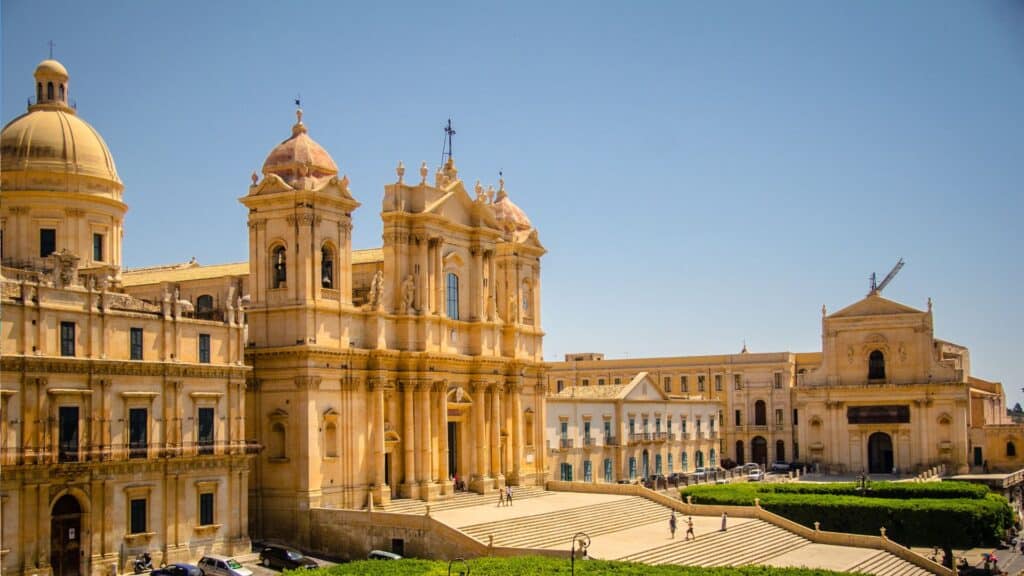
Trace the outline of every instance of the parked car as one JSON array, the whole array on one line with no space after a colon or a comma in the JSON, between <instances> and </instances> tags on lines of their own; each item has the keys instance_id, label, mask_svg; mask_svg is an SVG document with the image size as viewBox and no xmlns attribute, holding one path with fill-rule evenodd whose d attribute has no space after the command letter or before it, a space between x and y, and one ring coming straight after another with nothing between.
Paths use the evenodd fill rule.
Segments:
<instances>
[{"instance_id":1,"label":"parked car","mask_svg":"<svg viewBox=\"0 0 1024 576\"><path fill-rule=\"evenodd\" d=\"M772 463L771 468L770 468L772 472L776 472L787 473L790 471L790 464L786 462L782 461L776 461Z\"/></svg>"},{"instance_id":2,"label":"parked car","mask_svg":"<svg viewBox=\"0 0 1024 576\"><path fill-rule=\"evenodd\" d=\"M197 566L185 563L176 563L163 566L152 571L150 576L204 576L203 571Z\"/></svg>"},{"instance_id":3,"label":"parked car","mask_svg":"<svg viewBox=\"0 0 1024 576\"><path fill-rule=\"evenodd\" d=\"M707 472L704 467L697 467L694 473L694 477L699 480L703 479L707 476Z\"/></svg>"},{"instance_id":4,"label":"parked car","mask_svg":"<svg viewBox=\"0 0 1024 576\"><path fill-rule=\"evenodd\" d=\"M252 576L253 572L249 569L244 567L235 558L219 555L209 554L201 558L198 563L198 567L203 571L206 576Z\"/></svg>"},{"instance_id":5,"label":"parked car","mask_svg":"<svg viewBox=\"0 0 1024 576\"><path fill-rule=\"evenodd\" d=\"M403 558L401 555L391 552L380 550L371 550L368 555L367 558L371 560L400 560Z\"/></svg>"},{"instance_id":6,"label":"parked car","mask_svg":"<svg viewBox=\"0 0 1024 576\"><path fill-rule=\"evenodd\" d=\"M263 566L291 570L302 568L307 569L315 569L319 567L316 561L304 555L299 551L281 546L272 545L264 547L260 554L260 561Z\"/></svg>"},{"instance_id":7,"label":"parked car","mask_svg":"<svg viewBox=\"0 0 1024 576\"><path fill-rule=\"evenodd\" d=\"M754 468L748 471L747 477L748 481L756 482L764 479L764 471L758 468Z\"/></svg>"}]
</instances>

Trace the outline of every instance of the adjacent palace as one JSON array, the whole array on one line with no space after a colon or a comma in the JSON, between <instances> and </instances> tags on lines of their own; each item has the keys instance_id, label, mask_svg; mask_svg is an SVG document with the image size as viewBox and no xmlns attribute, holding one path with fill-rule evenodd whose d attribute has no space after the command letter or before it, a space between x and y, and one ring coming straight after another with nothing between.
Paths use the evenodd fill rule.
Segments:
<instances>
[{"instance_id":1,"label":"adjacent palace","mask_svg":"<svg viewBox=\"0 0 1024 576\"><path fill-rule=\"evenodd\" d=\"M554 364L543 363L541 316L541 244L537 231L503 186L467 190L451 157L433 172L424 163L408 181L401 163L382 197L383 243L380 248L353 250L351 214L361 205L330 155L311 138L301 113L239 199L248 214L249 262L206 266L193 262L131 270L121 267L125 190L103 138L69 106L69 75L59 61L45 60L35 69L33 103L2 130L0 385L0 555L4 574L108 575L127 572L135 555L148 550L156 562L195 561L201 553L244 553L255 538L308 546L317 508L360 509L398 499L445 500L460 487L483 494L510 485L542 485L548 479L612 483L733 462L802 461L832 472L909 473L942 463L959 472L1021 468L1015 447L1024 439L1024 429L1007 421L1002 386L971 376L968 349L934 338L931 305L924 312L872 295L822 319L823 351L617 360L581 353Z\"/></svg>"}]
</instances>

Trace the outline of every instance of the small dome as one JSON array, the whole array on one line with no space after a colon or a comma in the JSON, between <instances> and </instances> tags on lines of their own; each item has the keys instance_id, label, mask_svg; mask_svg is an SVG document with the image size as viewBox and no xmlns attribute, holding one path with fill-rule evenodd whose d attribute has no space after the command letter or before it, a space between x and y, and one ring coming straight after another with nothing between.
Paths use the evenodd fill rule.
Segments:
<instances>
[{"instance_id":1,"label":"small dome","mask_svg":"<svg viewBox=\"0 0 1024 576\"><path fill-rule=\"evenodd\" d=\"M496 220L506 229L511 230L523 231L532 229L532 225L524 211L511 201L504 189L500 189L498 193L497 198L492 205L495 215Z\"/></svg>"},{"instance_id":2,"label":"small dome","mask_svg":"<svg viewBox=\"0 0 1024 576\"><path fill-rule=\"evenodd\" d=\"M120 189L121 185L112 156L100 134L89 124L77 116L76 111L66 105L65 87L68 77L66 68L55 60L45 60L36 67L35 76L37 81L59 81L59 90L53 95L45 95L34 105L30 105L28 112L7 124L0 133L0 170L7 176L17 172L41 172L92 177L112 182ZM79 189L67 179L60 186L65 189Z\"/></svg>"},{"instance_id":3,"label":"small dome","mask_svg":"<svg viewBox=\"0 0 1024 576\"><path fill-rule=\"evenodd\" d=\"M298 182L300 178L308 178L319 179L336 176L338 172L338 167L325 149L309 136L306 126L301 121L301 110L297 111L298 121L292 128L292 136L275 147L266 158L262 168L263 175L275 174L291 185Z\"/></svg>"},{"instance_id":4,"label":"small dome","mask_svg":"<svg viewBox=\"0 0 1024 576\"><path fill-rule=\"evenodd\" d=\"M51 78L56 77L63 80L67 80L69 76L67 70L58 60L48 59L43 61L37 66L34 74L36 78Z\"/></svg>"}]
</instances>

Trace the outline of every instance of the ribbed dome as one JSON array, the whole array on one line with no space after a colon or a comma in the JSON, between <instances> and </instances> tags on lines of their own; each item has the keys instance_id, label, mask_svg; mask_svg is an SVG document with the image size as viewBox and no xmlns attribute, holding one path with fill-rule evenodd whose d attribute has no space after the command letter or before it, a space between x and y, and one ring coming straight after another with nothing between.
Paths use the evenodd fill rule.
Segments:
<instances>
[{"instance_id":1,"label":"ribbed dome","mask_svg":"<svg viewBox=\"0 0 1024 576\"><path fill-rule=\"evenodd\" d=\"M492 205L495 215L496 220L506 229L523 231L532 229L532 225L530 221L523 210L513 203L505 191L502 188L498 193L497 198Z\"/></svg>"},{"instance_id":2,"label":"ribbed dome","mask_svg":"<svg viewBox=\"0 0 1024 576\"><path fill-rule=\"evenodd\" d=\"M301 178L309 178L318 179L336 176L338 172L338 167L328 153L316 141L309 137L306 126L301 122L301 109L298 113L298 122L292 127L292 136L275 147L266 158L262 168L264 176L271 174L279 176L286 182L293 185Z\"/></svg>"},{"instance_id":3,"label":"ribbed dome","mask_svg":"<svg viewBox=\"0 0 1024 576\"><path fill-rule=\"evenodd\" d=\"M78 117L73 110L57 104L33 105L29 112L15 119L3 128L0 138L0 154L2 158L0 168L3 172L26 171L71 174L95 177L121 184L112 156L103 139L93 127Z\"/></svg>"}]
</instances>

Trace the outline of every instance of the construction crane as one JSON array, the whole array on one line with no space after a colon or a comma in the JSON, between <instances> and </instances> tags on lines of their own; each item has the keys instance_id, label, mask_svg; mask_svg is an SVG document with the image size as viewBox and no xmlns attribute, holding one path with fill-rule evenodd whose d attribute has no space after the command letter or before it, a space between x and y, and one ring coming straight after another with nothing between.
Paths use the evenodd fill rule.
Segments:
<instances>
[{"instance_id":1,"label":"construction crane","mask_svg":"<svg viewBox=\"0 0 1024 576\"><path fill-rule=\"evenodd\" d=\"M871 287L869 295L878 295L893 279L900 270L901 270L905 263L903 259L899 258L896 264L880 283L877 282L877 278L875 273L871 273Z\"/></svg>"}]
</instances>

